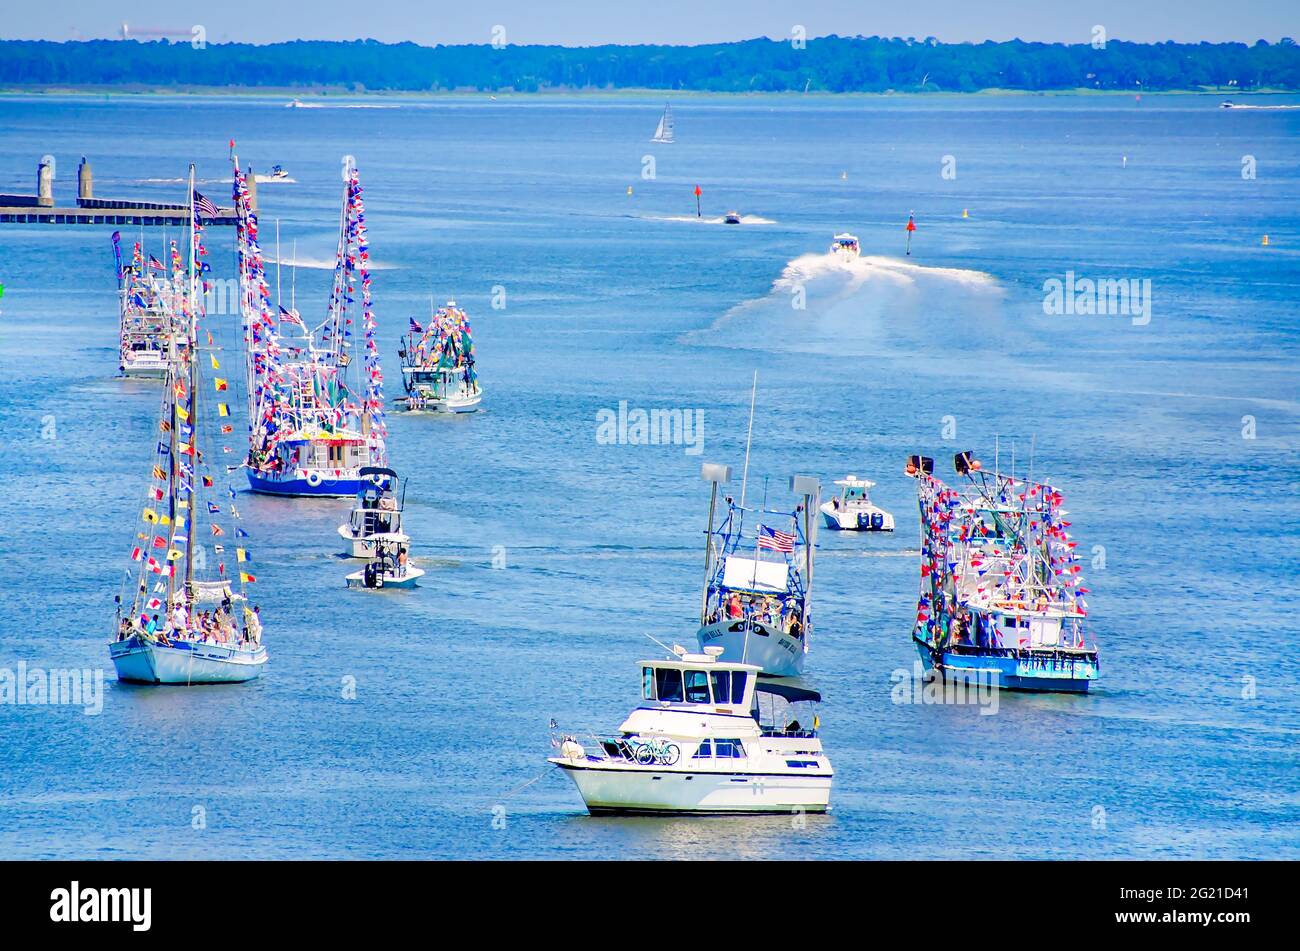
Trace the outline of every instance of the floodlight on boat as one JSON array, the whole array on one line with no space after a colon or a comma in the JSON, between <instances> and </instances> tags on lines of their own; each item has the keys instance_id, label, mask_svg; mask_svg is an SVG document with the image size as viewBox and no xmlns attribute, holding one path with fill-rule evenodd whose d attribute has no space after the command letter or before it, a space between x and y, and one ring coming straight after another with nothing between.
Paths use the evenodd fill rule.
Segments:
<instances>
[{"instance_id":1,"label":"floodlight on boat","mask_svg":"<svg viewBox=\"0 0 1300 951\"><path fill-rule=\"evenodd\" d=\"M703 648L703 653L709 657L716 660L724 651L724 647L717 645L710 645Z\"/></svg>"},{"instance_id":2,"label":"floodlight on boat","mask_svg":"<svg viewBox=\"0 0 1300 951\"><path fill-rule=\"evenodd\" d=\"M685 658L688 652L686 648L675 643L672 647L672 652L680 658Z\"/></svg>"},{"instance_id":3,"label":"floodlight on boat","mask_svg":"<svg viewBox=\"0 0 1300 951\"><path fill-rule=\"evenodd\" d=\"M701 478L705 481L717 484L724 484L729 482L731 478L731 467L726 465L705 463L701 467Z\"/></svg>"},{"instance_id":4,"label":"floodlight on boat","mask_svg":"<svg viewBox=\"0 0 1300 951\"><path fill-rule=\"evenodd\" d=\"M906 474L914 477L921 473L928 475L933 474L934 462L933 458L919 455L913 455L908 457L908 461L905 467Z\"/></svg>"},{"instance_id":5,"label":"floodlight on boat","mask_svg":"<svg viewBox=\"0 0 1300 951\"><path fill-rule=\"evenodd\" d=\"M820 482L816 477L795 475L790 478L790 489L793 494L808 496L817 496L820 492Z\"/></svg>"},{"instance_id":6,"label":"floodlight on boat","mask_svg":"<svg viewBox=\"0 0 1300 951\"><path fill-rule=\"evenodd\" d=\"M956 474L965 475L971 472L980 471L981 465L979 461L974 458L972 450L955 453L953 463Z\"/></svg>"}]
</instances>

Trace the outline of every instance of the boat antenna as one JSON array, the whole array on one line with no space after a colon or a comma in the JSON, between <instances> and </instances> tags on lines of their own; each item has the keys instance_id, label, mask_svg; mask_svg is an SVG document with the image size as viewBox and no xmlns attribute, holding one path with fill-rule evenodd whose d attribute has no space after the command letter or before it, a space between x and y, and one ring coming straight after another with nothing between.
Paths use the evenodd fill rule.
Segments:
<instances>
[{"instance_id":1,"label":"boat antenna","mask_svg":"<svg viewBox=\"0 0 1300 951\"><path fill-rule=\"evenodd\" d=\"M292 244L292 253L293 257L291 265L291 310L296 313L296 269L297 265L296 254L296 236Z\"/></svg>"},{"instance_id":2,"label":"boat antenna","mask_svg":"<svg viewBox=\"0 0 1300 951\"><path fill-rule=\"evenodd\" d=\"M752 433L756 396L756 390L758 370L754 370L751 394L751 402L743 473L742 478L742 490L740 502L740 507L744 510L747 484L747 479L752 441Z\"/></svg>"},{"instance_id":3,"label":"boat antenna","mask_svg":"<svg viewBox=\"0 0 1300 951\"><path fill-rule=\"evenodd\" d=\"M666 645L652 635L646 633L643 635L662 648L668 655L676 656L676 652L670 647Z\"/></svg>"},{"instance_id":4,"label":"boat antenna","mask_svg":"<svg viewBox=\"0 0 1300 951\"><path fill-rule=\"evenodd\" d=\"M282 305L281 284L281 273L282 263L280 237L280 219L276 218L276 276L277 280L276 293L276 300L277 306Z\"/></svg>"}]
</instances>

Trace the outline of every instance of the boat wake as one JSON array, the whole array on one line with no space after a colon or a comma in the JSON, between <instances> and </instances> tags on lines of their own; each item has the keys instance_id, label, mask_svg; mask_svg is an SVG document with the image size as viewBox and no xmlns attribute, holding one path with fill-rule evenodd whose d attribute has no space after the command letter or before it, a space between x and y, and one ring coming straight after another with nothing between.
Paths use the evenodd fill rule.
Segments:
<instances>
[{"instance_id":1,"label":"boat wake","mask_svg":"<svg viewBox=\"0 0 1300 951\"><path fill-rule=\"evenodd\" d=\"M334 270L336 262L333 257L327 258L298 254L296 257L292 255L284 255L278 259L274 253L263 252L263 259L266 264L280 264L287 267L293 267L316 270ZM366 265L370 271L394 270L400 266L369 260Z\"/></svg>"},{"instance_id":2,"label":"boat wake","mask_svg":"<svg viewBox=\"0 0 1300 951\"><path fill-rule=\"evenodd\" d=\"M708 327L682 335L682 343L743 349L795 351L854 357L908 354L931 349L935 333L942 333L952 345L977 336L986 319L998 313L1004 290L994 277L983 272L956 268L931 267L881 255L849 259L828 253L804 255L789 262L766 296L736 305Z\"/></svg>"},{"instance_id":3,"label":"boat wake","mask_svg":"<svg viewBox=\"0 0 1300 951\"><path fill-rule=\"evenodd\" d=\"M647 215L642 217L648 220L697 223L704 224L722 225L726 223L724 216L705 218L687 215L673 216L663 216ZM775 220L755 215L741 215L741 224L771 225L777 223Z\"/></svg>"}]
</instances>

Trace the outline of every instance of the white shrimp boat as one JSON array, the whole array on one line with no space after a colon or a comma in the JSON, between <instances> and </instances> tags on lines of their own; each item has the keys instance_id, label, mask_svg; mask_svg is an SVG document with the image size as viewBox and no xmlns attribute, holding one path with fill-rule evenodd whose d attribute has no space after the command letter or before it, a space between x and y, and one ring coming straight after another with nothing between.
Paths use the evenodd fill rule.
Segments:
<instances>
[{"instance_id":1,"label":"white shrimp boat","mask_svg":"<svg viewBox=\"0 0 1300 951\"><path fill-rule=\"evenodd\" d=\"M182 321L175 312L178 292L170 279L150 273L154 270L165 270L165 266L150 255L146 257L139 243L134 244L131 264L120 264L119 236L114 232L114 255L119 259L118 279L120 319L119 334L119 372L125 377L163 379L173 364L184 359L178 348L185 345Z\"/></svg>"},{"instance_id":2,"label":"white shrimp boat","mask_svg":"<svg viewBox=\"0 0 1300 951\"><path fill-rule=\"evenodd\" d=\"M221 528L216 516L239 517L233 503L215 503L204 490L214 487L217 467L206 462L202 447L201 410L225 417L230 409L220 402L211 411L199 401L204 382L199 371L198 325L203 305L198 269L201 230L193 211L193 165L190 169L191 227L186 294L177 300L178 316L183 319L185 339L182 365L169 365L158 428L165 438L158 442L141 528L126 577L134 581L130 609L125 609L122 592L115 597L117 612L109 652L120 681L156 684L238 683L256 678L267 661L259 610L248 607L243 588L257 579L244 568L250 557L242 540L248 533L238 527ZM231 564L238 582L226 575L227 555L223 543L205 540L227 537L234 541ZM196 569L216 566L216 577L196 578ZM201 605L220 602L217 610L201 610ZM200 518L208 523L201 534L196 529Z\"/></svg>"},{"instance_id":3,"label":"white shrimp boat","mask_svg":"<svg viewBox=\"0 0 1300 951\"><path fill-rule=\"evenodd\" d=\"M385 534L401 533L405 488L394 470L384 467L363 467L358 471L362 482L347 522L339 526L337 530L344 542L344 554L353 558L374 558L376 554L376 538Z\"/></svg>"},{"instance_id":4,"label":"white shrimp boat","mask_svg":"<svg viewBox=\"0 0 1300 951\"><path fill-rule=\"evenodd\" d=\"M825 813L829 808L833 771L817 733L820 723L814 711L801 709L822 699L815 690L796 682L762 680L757 665L721 662L717 647L695 655L675 646L673 659L641 661L642 700L613 735L552 734L552 745L558 752L547 760L571 777L591 814L686 814Z\"/></svg>"},{"instance_id":5,"label":"white shrimp boat","mask_svg":"<svg viewBox=\"0 0 1300 951\"><path fill-rule=\"evenodd\" d=\"M876 484L851 474L842 479L835 481L835 485L842 486L840 495L823 504L819 509L828 527L835 530L877 532L893 532L895 526L894 517L871 502L867 491Z\"/></svg>"},{"instance_id":6,"label":"white shrimp boat","mask_svg":"<svg viewBox=\"0 0 1300 951\"><path fill-rule=\"evenodd\" d=\"M829 252L845 260L856 260L860 255L860 247L859 240L856 236L849 233L835 234Z\"/></svg>"},{"instance_id":7,"label":"white shrimp boat","mask_svg":"<svg viewBox=\"0 0 1300 951\"><path fill-rule=\"evenodd\" d=\"M370 538L375 550L374 558L363 569L346 575L347 586L377 590L391 588L406 588L415 587L418 579L425 574L424 570L406 562L410 539L406 534L395 532L375 535Z\"/></svg>"},{"instance_id":8,"label":"white shrimp boat","mask_svg":"<svg viewBox=\"0 0 1300 951\"><path fill-rule=\"evenodd\" d=\"M701 474L713 484L706 547L706 576L697 638L701 649L721 647L723 660L757 665L767 676L790 677L801 675L811 639L811 586L815 523L812 515L820 489L816 478L797 476L791 479L791 489L803 499L793 511L750 509L726 497L727 514L715 530L714 517L718 484L729 480L730 468L705 464ZM746 514L758 520L757 528L748 536L743 532Z\"/></svg>"},{"instance_id":9,"label":"white shrimp boat","mask_svg":"<svg viewBox=\"0 0 1300 951\"><path fill-rule=\"evenodd\" d=\"M435 309L426 326L422 326L412 317L407 335L398 347L406 396L396 400L406 411L458 414L476 412L483 397L476 370L473 337L467 314L452 299L443 307Z\"/></svg>"}]
</instances>

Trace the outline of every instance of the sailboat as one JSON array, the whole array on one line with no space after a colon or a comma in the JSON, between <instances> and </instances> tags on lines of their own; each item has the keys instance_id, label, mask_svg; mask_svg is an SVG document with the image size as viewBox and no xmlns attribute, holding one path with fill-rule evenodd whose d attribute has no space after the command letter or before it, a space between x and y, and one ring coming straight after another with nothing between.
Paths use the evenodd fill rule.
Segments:
<instances>
[{"instance_id":1,"label":"sailboat","mask_svg":"<svg viewBox=\"0 0 1300 951\"><path fill-rule=\"evenodd\" d=\"M181 316L186 346L173 342L159 422L160 434L136 546L130 556L135 567L126 571L134 586L129 608L118 594L114 633L108 649L120 681L154 684L238 683L256 678L267 661L259 609L250 605L244 588L257 579L245 568L250 559L243 539L249 534L238 526L221 527L219 516L238 520L233 487L229 487L230 503L213 501L208 490L215 488L215 453L203 451L212 416L226 418L229 408L219 401L212 410L201 397L205 384L200 372L198 336L203 307L202 230L194 209L194 165L190 166L190 233ZM231 537L235 547L229 576L225 544L214 540ZM220 367L214 350L207 354L214 371ZM203 519L207 532L199 533L199 521Z\"/></svg>"},{"instance_id":2,"label":"sailboat","mask_svg":"<svg viewBox=\"0 0 1300 951\"><path fill-rule=\"evenodd\" d=\"M140 242L134 242L131 264L121 263L120 232L114 232L113 241L117 269L120 317L119 326L119 371L123 376L161 379L166 376L173 353L173 340L179 336L182 349L185 345L182 325L175 315L177 303L174 299L177 293L183 293L183 284L174 270L180 256L173 245L173 279L165 276L167 267L152 256L144 253Z\"/></svg>"},{"instance_id":3,"label":"sailboat","mask_svg":"<svg viewBox=\"0 0 1300 951\"><path fill-rule=\"evenodd\" d=\"M408 333L399 348L404 387L407 395L396 401L407 410L449 413L468 413L477 410L483 396L475 366L474 344L468 316L451 300L444 307L436 309L424 327L411 317Z\"/></svg>"},{"instance_id":4,"label":"sailboat","mask_svg":"<svg viewBox=\"0 0 1300 951\"><path fill-rule=\"evenodd\" d=\"M672 144L674 140L674 122L670 104L666 104L654 135L651 141L660 144Z\"/></svg>"},{"instance_id":5,"label":"sailboat","mask_svg":"<svg viewBox=\"0 0 1300 951\"><path fill-rule=\"evenodd\" d=\"M311 328L294 307L272 306L259 243L257 217L248 198L247 173L241 172L234 158L234 195L237 212L237 243L245 340L247 392L250 421L247 475L252 491L276 495L342 497L354 496L363 487L362 466L386 466L386 436L382 375L371 296L368 241L359 175L350 163L347 169L332 291L324 322ZM363 330L364 348L359 361L352 350L357 322Z\"/></svg>"},{"instance_id":6,"label":"sailboat","mask_svg":"<svg viewBox=\"0 0 1300 951\"><path fill-rule=\"evenodd\" d=\"M954 456L954 471L968 480L964 490L952 489L933 476L933 458L910 456L905 471L917 480L921 525L920 589L913 640L924 666L946 678L1014 690L1083 693L1099 675L1098 650L1088 636L1086 595L1060 491L1052 485L999 472L997 463L989 474L969 451Z\"/></svg>"}]
</instances>

